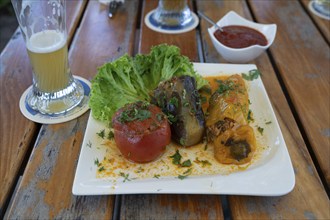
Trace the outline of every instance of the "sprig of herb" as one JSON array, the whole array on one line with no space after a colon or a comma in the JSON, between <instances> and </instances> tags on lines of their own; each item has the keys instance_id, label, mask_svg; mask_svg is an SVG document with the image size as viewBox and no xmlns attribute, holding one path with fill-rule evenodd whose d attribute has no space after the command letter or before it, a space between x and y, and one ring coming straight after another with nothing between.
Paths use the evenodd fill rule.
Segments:
<instances>
[{"instance_id":1,"label":"sprig of herb","mask_svg":"<svg viewBox=\"0 0 330 220\"><path fill-rule=\"evenodd\" d=\"M132 180L130 179L129 178L129 174L126 174L122 172L120 172L119 175L124 178L123 182L130 181Z\"/></svg>"},{"instance_id":2,"label":"sprig of herb","mask_svg":"<svg viewBox=\"0 0 330 220\"><path fill-rule=\"evenodd\" d=\"M155 178L159 179L160 175L159 174L155 174L154 177Z\"/></svg>"},{"instance_id":3,"label":"sprig of herb","mask_svg":"<svg viewBox=\"0 0 330 220\"><path fill-rule=\"evenodd\" d=\"M122 123L130 122L133 121L137 120L142 121L147 119L151 117L151 113L148 109L149 103L145 102L138 102L128 107L126 110L122 111L119 117L119 121Z\"/></svg>"},{"instance_id":4,"label":"sprig of herb","mask_svg":"<svg viewBox=\"0 0 330 220\"><path fill-rule=\"evenodd\" d=\"M105 135L105 129L104 129L99 132L97 132L97 135L103 139L104 139Z\"/></svg>"},{"instance_id":5,"label":"sprig of herb","mask_svg":"<svg viewBox=\"0 0 330 220\"><path fill-rule=\"evenodd\" d=\"M182 180L186 178L191 174L192 168L190 168L186 170L183 174L178 176L179 179Z\"/></svg>"},{"instance_id":6,"label":"sprig of herb","mask_svg":"<svg viewBox=\"0 0 330 220\"><path fill-rule=\"evenodd\" d=\"M167 113L167 117L169 124L172 124L176 122L177 121L177 117L169 113L168 115Z\"/></svg>"},{"instance_id":7,"label":"sprig of herb","mask_svg":"<svg viewBox=\"0 0 330 220\"><path fill-rule=\"evenodd\" d=\"M171 97L169 101L169 104L171 104L175 106L177 109L178 107L178 102L179 102L177 98L175 97Z\"/></svg>"},{"instance_id":8,"label":"sprig of herb","mask_svg":"<svg viewBox=\"0 0 330 220\"><path fill-rule=\"evenodd\" d=\"M176 165L180 165L181 164L181 160L182 156L180 155L179 150L176 150L176 153L169 157L172 158L172 163Z\"/></svg>"},{"instance_id":9,"label":"sprig of herb","mask_svg":"<svg viewBox=\"0 0 330 220\"><path fill-rule=\"evenodd\" d=\"M110 130L107 137L110 141L111 140L114 138L114 132Z\"/></svg>"},{"instance_id":10,"label":"sprig of herb","mask_svg":"<svg viewBox=\"0 0 330 220\"><path fill-rule=\"evenodd\" d=\"M213 165L207 160L199 160L199 158L197 157L194 162L199 163L197 164L201 163L203 168L204 167L207 165L210 166Z\"/></svg>"},{"instance_id":11,"label":"sprig of herb","mask_svg":"<svg viewBox=\"0 0 330 220\"><path fill-rule=\"evenodd\" d=\"M98 166L99 166L100 163L97 157L94 161L94 164Z\"/></svg>"},{"instance_id":12,"label":"sprig of herb","mask_svg":"<svg viewBox=\"0 0 330 220\"><path fill-rule=\"evenodd\" d=\"M157 113L156 116L157 121L161 122L164 118L164 115L161 113Z\"/></svg>"},{"instance_id":13,"label":"sprig of herb","mask_svg":"<svg viewBox=\"0 0 330 220\"><path fill-rule=\"evenodd\" d=\"M247 119L248 123L253 122L254 121L253 114L251 110L248 111Z\"/></svg>"},{"instance_id":14,"label":"sprig of herb","mask_svg":"<svg viewBox=\"0 0 330 220\"><path fill-rule=\"evenodd\" d=\"M103 166L99 168L98 171L101 172L105 170L104 166Z\"/></svg>"},{"instance_id":15,"label":"sprig of herb","mask_svg":"<svg viewBox=\"0 0 330 220\"><path fill-rule=\"evenodd\" d=\"M257 129L260 134L263 135L264 128L258 126Z\"/></svg>"},{"instance_id":16,"label":"sprig of herb","mask_svg":"<svg viewBox=\"0 0 330 220\"><path fill-rule=\"evenodd\" d=\"M242 73L242 77L246 80L251 81L258 78L259 76L260 75L261 75L260 71L256 69L252 70L250 70L248 74Z\"/></svg>"},{"instance_id":17,"label":"sprig of herb","mask_svg":"<svg viewBox=\"0 0 330 220\"><path fill-rule=\"evenodd\" d=\"M181 162L181 167L190 167L192 164L189 158L188 160L187 160L182 163Z\"/></svg>"},{"instance_id":18,"label":"sprig of herb","mask_svg":"<svg viewBox=\"0 0 330 220\"><path fill-rule=\"evenodd\" d=\"M234 90L235 83L232 81L226 81L220 80L216 80L216 81L218 84L219 85L217 91L219 94L228 93L230 91Z\"/></svg>"},{"instance_id":19,"label":"sprig of herb","mask_svg":"<svg viewBox=\"0 0 330 220\"><path fill-rule=\"evenodd\" d=\"M176 150L176 153L169 157L172 158L172 163L181 167L190 167L192 164L190 160L191 159L185 160L185 161L181 163L182 156L181 155L179 152L179 150Z\"/></svg>"}]
</instances>

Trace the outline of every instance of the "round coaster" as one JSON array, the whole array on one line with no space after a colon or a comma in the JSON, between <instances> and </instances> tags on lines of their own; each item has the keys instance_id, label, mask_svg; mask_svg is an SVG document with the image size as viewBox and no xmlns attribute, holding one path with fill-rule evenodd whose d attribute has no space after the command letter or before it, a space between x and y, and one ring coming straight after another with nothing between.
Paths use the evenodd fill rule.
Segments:
<instances>
[{"instance_id":1,"label":"round coaster","mask_svg":"<svg viewBox=\"0 0 330 220\"><path fill-rule=\"evenodd\" d=\"M315 7L316 2L314 1L310 1L309 4L309 8L311 12L320 17L325 19L330 20L330 14L327 14L323 13Z\"/></svg>"},{"instance_id":2,"label":"round coaster","mask_svg":"<svg viewBox=\"0 0 330 220\"><path fill-rule=\"evenodd\" d=\"M170 26L158 25L156 21L153 18L153 14L155 13L156 9L155 9L151 11L146 15L144 20L146 25L151 29L157 32L169 34L178 34L190 31L194 29L198 25L199 21L199 19L197 15L193 12L191 12L192 14L192 20L187 24L183 26Z\"/></svg>"},{"instance_id":3,"label":"round coaster","mask_svg":"<svg viewBox=\"0 0 330 220\"><path fill-rule=\"evenodd\" d=\"M74 76L74 78L78 80L82 85L84 89L84 96L80 104L69 111L62 114L52 115L48 115L42 114L37 111L32 109L26 102L26 97L28 93L32 88L32 86L29 87L22 95L20 99L19 105L21 112L24 116L30 120L38 123L47 124L55 124L69 121L78 117L87 111L89 108L88 104L89 98L90 89L91 85L89 81L83 78L78 76Z\"/></svg>"}]
</instances>

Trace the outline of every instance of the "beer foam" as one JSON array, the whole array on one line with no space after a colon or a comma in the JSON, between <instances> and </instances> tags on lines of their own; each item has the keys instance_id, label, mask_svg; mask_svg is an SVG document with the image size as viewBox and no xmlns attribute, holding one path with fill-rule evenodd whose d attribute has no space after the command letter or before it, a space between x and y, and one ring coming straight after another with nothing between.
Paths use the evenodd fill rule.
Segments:
<instances>
[{"instance_id":1,"label":"beer foam","mask_svg":"<svg viewBox=\"0 0 330 220\"><path fill-rule=\"evenodd\" d=\"M56 31L54 30L47 30L33 34L28 40L27 38L27 49L33 52L38 53L47 53L55 51L63 47L66 43L66 39L64 34Z\"/></svg>"}]
</instances>

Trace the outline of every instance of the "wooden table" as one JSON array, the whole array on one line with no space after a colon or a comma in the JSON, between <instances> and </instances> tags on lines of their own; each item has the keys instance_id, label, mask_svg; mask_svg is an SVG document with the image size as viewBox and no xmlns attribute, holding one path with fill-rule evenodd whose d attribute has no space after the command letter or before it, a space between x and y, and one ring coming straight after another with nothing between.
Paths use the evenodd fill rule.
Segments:
<instances>
[{"instance_id":1,"label":"wooden table","mask_svg":"<svg viewBox=\"0 0 330 220\"><path fill-rule=\"evenodd\" d=\"M1 218L18 219L52 218L113 219L257 219L330 219L329 187L330 181L329 144L330 136L330 22L314 16L308 9L309 0L271 1L250 0L244 1L221 1L197 0L189 3L193 11L200 10L216 21L231 10L249 19L262 23L276 23L278 28L275 41L268 51L253 61L261 72L263 81L281 127L295 171L296 184L294 190L285 196L275 197L264 197L221 195L125 195L97 196L73 196L71 191L79 154L88 118L89 112L70 122L55 125L37 124L23 117L18 106L19 99L24 90L32 84L31 69L20 30L15 33L1 54L0 95L1 100L0 129L0 198ZM215 51L207 32L208 25L203 19L197 29L183 34L173 35L157 33L146 27L143 20L146 14L157 6L157 1L147 0L128 0L111 21L107 15L107 8L96 1L86 1L70 0L67 6L69 42L69 59L72 72L90 80L96 75L97 67L124 54L148 53L152 45L163 43L174 44L181 48L182 53L193 61L212 63L226 63Z\"/></svg>"}]
</instances>

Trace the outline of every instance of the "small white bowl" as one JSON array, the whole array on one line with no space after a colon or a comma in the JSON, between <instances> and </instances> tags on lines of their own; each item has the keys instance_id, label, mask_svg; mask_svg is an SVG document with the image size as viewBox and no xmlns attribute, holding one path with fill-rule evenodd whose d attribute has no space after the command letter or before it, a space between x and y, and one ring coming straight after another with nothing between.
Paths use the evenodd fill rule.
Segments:
<instances>
[{"instance_id":1,"label":"small white bowl","mask_svg":"<svg viewBox=\"0 0 330 220\"><path fill-rule=\"evenodd\" d=\"M268 43L266 46L254 45L244 48L231 48L226 46L221 43L215 38L214 33L217 29L214 26L208 29L209 34L211 38L213 45L223 58L229 62L234 63L245 63L250 61L254 59L260 55L264 51L269 47L270 47L274 40L276 33L277 28L276 24L261 24L250 21L240 16L236 13L234 11L230 11L222 18L216 23L221 27L232 25L236 25L245 26L257 30L263 34L266 38Z\"/></svg>"}]
</instances>

